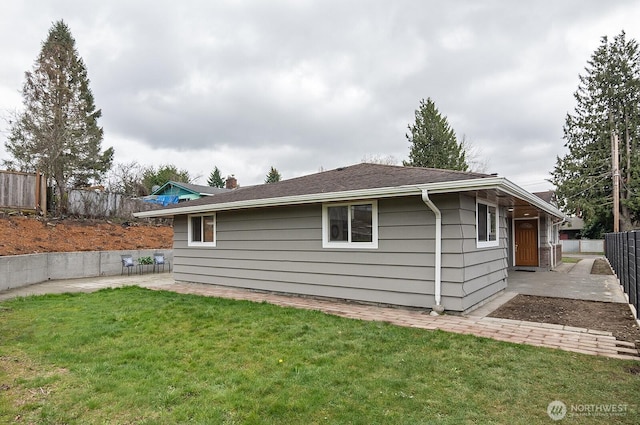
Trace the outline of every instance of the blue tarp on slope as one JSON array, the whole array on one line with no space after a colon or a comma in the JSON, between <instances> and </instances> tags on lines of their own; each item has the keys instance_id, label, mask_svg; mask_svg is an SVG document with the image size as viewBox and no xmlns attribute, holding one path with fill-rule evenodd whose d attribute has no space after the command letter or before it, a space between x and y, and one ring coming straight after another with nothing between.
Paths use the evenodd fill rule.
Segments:
<instances>
[{"instance_id":1,"label":"blue tarp on slope","mask_svg":"<svg viewBox=\"0 0 640 425\"><path fill-rule=\"evenodd\" d=\"M179 195L155 195L153 196L144 197L144 201L150 203L159 204L163 206L167 206L171 204L177 204L179 201Z\"/></svg>"}]
</instances>

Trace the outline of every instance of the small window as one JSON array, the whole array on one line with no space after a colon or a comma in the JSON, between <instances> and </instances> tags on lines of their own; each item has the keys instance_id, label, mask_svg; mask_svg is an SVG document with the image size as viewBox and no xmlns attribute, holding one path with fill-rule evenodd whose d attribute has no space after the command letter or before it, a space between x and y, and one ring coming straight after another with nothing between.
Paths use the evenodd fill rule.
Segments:
<instances>
[{"instance_id":1,"label":"small window","mask_svg":"<svg viewBox=\"0 0 640 425\"><path fill-rule=\"evenodd\" d=\"M479 202L477 204L477 212L476 216L477 220L477 247L491 247L499 245L498 224L498 210L497 206L487 203Z\"/></svg>"},{"instance_id":2,"label":"small window","mask_svg":"<svg viewBox=\"0 0 640 425\"><path fill-rule=\"evenodd\" d=\"M328 248L377 248L378 243L377 240L378 231L377 226L377 202L363 202L361 203L339 204L332 204L323 206L323 247Z\"/></svg>"},{"instance_id":3,"label":"small window","mask_svg":"<svg viewBox=\"0 0 640 425\"><path fill-rule=\"evenodd\" d=\"M189 246L216 246L216 225L215 214L205 215L190 216L188 224L189 242Z\"/></svg>"}]
</instances>

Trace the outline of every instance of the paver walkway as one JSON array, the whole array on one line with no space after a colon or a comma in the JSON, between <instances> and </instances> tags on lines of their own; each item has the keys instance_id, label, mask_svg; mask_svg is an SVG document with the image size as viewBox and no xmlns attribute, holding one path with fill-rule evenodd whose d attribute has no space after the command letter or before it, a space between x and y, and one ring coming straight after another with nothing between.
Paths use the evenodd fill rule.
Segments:
<instances>
[{"instance_id":1,"label":"paver walkway","mask_svg":"<svg viewBox=\"0 0 640 425\"><path fill-rule=\"evenodd\" d=\"M508 342L560 349L579 353L631 360L640 360L640 356L632 343L617 340L608 332L550 324L518 321L485 317L472 317L452 315L432 316L422 311L401 308L365 305L354 303L275 294L192 283L175 283L171 273L164 273L153 275L80 279L43 283L0 293L0 300L32 294L55 293L75 291L92 291L107 287L134 285L156 290L167 290L179 293L218 297L269 303L281 306L322 311L326 313L354 319L390 322L396 325L474 335Z\"/></svg>"}]
</instances>

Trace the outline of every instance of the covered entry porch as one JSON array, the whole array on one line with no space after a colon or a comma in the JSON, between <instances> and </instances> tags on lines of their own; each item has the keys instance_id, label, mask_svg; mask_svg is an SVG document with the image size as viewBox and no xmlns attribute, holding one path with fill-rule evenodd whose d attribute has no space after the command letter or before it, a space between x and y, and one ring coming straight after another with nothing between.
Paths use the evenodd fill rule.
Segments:
<instances>
[{"instance_id":1,"label":"covered entry porch","mask_svg":"<svg viewBox=\"0 0 640 425\"><path fill-rule=\"evenodd\" d=\"M508 207L507 222L508 264L510 269L524 271L547 271L555 269L562 263L562 247L559 237L559 228L563 220L548 214L542 210L524 202L520 202Z\"/></svg>"}]
</instances>

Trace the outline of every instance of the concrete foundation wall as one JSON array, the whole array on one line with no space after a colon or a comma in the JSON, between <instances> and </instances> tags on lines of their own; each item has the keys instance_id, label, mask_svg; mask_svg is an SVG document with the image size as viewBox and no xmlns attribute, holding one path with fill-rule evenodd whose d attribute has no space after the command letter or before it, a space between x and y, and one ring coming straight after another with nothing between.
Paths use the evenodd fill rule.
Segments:
<instances>
[{"instance_id":1,"label":"concrete foundation wall","mask_svg":"<svg viewBox=\"0 0 640 425\"><path fill-rule=\"evenodd\" d=\"M121 255L131 255L135 259L148 256L152 257L155 252L162 252L173 265L173 250L168 248L163 250L140 250L55 253L33 254L0 257L0 291L29 285L50 280L78 278L117 275L122 272Z\"/></svg>"}]
</instances>

